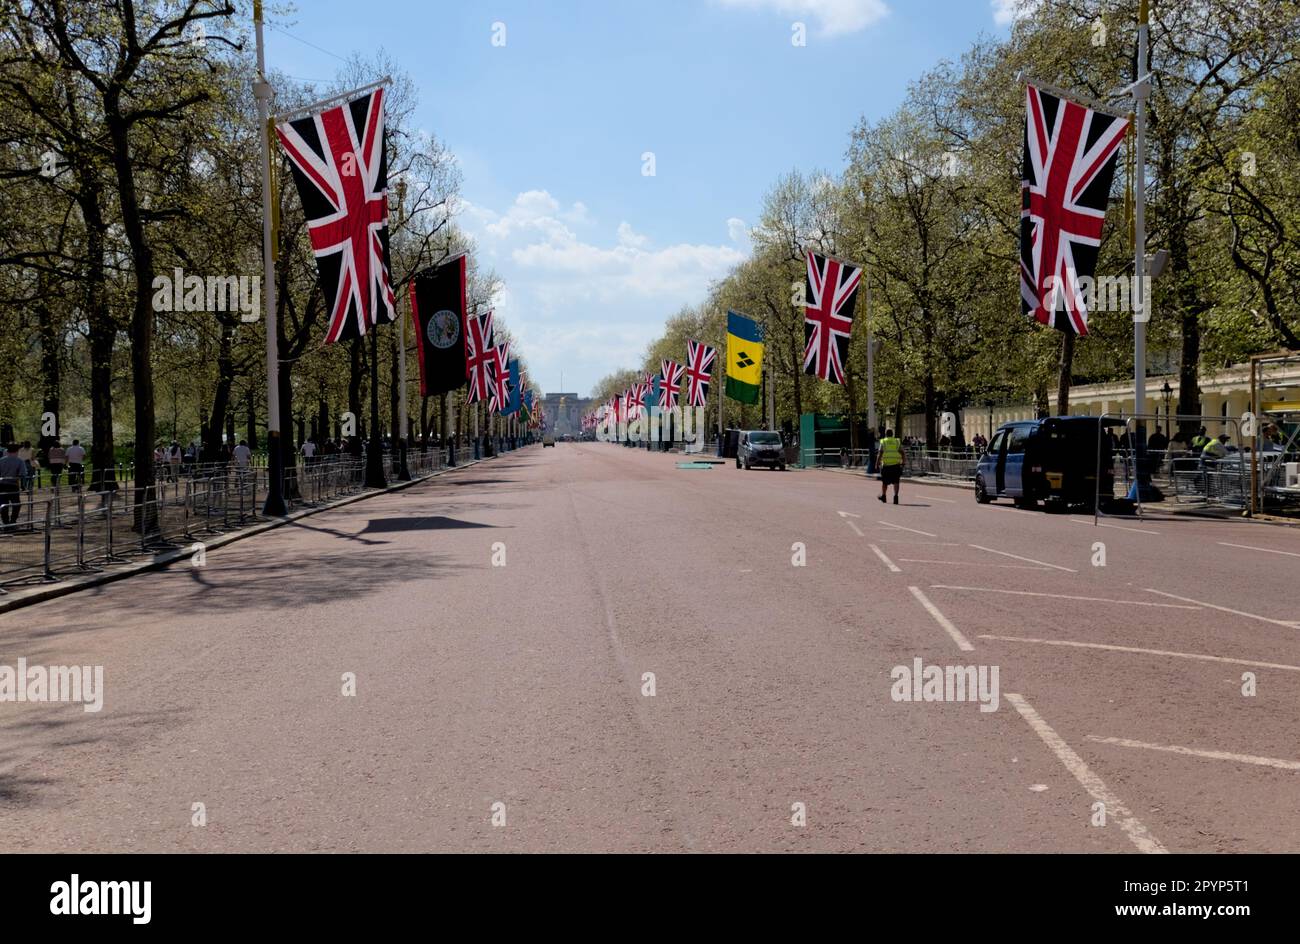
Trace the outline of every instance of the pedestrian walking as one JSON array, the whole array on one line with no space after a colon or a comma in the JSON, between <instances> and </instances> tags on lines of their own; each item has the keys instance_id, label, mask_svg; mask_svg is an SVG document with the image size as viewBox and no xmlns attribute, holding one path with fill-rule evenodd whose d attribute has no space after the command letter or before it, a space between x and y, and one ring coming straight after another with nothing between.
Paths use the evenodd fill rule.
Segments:
<instances>
[{"instance_id":1,"label":"pedestrian walking","mask_svg":"<svg viewBox=\"0 0 1300 944\"><path fill-rule=\"evenodd\" d=\"M238 471L243 472L249 468L251 460L252 453L245 440L240 440L237 446L232 450L231 457Z\"/></svg>"},{"instance_id":2,"label":"pedestrian walking","mask_svg":"<svg viewBox=\"0 0 1300 944\"><path fill-rule=\"evenodd\" d=\"M886 429L884 437L880 440L878 457L881 486L881 492L878 497L881 502L885 502L888 486L892 484L894 489L893 504L899 504L899 491L905 456L901 441L895 437L892 429Z\"/></svg>"},{"instance_id":3,"label":"pedestrian walking","mask_svg":"<svg viewBox=\"0 0 1300 944\"><path fill-rule=\"evenodd\" d=\"M57 439L47 450L47 463L50 473L52 486L57 489L66 463L66 452Z\"/></svg>"},{"instance_id":4,"label":"pedestrian walking","mask_svg":"<svg viewBox=\"0 0 1300 944\"><path fill-rule=\"evenodd\" d=\"M19 456L19 446L15 443L9 443L5 448L4 455L0 457L0 531L10 532L15 529L20 509L20 500L21 482L26 473L26 465Z\"/></svg>"},{"instance_id":5,"label":"pedestrian walking","mask_svg":"<svg viewBox=\"0 0 1300 944\"><path fill-rule=\"evenodd\" d=\"M84 480L84 462L86 454L78 439L74 439L72 445L66 450L66 456L69 485L76 491L80 491Z\"/></svg>"},{"instance_id":6,"label":"pedestrian walking","mask_svg":"<svg viewBox=\"0 0 1300 944\"><path fill-rule=\"evenodd\" d=\"M24 466L24 471L19 483L20 490L30 492L33 488L36 466L33 452L30 441L24 441L19 448L17 454Z\"/></svg>"}]
</instances>

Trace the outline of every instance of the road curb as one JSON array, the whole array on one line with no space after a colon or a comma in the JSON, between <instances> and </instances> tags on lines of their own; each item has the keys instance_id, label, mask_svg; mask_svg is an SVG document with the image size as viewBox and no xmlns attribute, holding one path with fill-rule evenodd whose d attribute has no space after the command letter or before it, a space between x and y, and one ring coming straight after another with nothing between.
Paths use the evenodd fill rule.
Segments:
<instances>
[{"instance_id":1,"label":"road curb","mask_svg":"<svg viewBox=\"0 0 1300 944\"><path fill-rule=\"evenodd\" d=\"M43 584L27 590L10 590L0 598L0 614L94 587L100 586L153 570L161 569L192 555L192 549L185 548L165 552L148 559L131 562L103 572L63 579L55 583ZM346 506L364 500L400 491L445 474L467 468L497 457L473 459L403 482L394 483L381 490L372 490L340 499L318 507L301 509L283 517L263 522L201 542L205 551L225 546L266 532L312 515Z\"/></svg>"}]
</instances>

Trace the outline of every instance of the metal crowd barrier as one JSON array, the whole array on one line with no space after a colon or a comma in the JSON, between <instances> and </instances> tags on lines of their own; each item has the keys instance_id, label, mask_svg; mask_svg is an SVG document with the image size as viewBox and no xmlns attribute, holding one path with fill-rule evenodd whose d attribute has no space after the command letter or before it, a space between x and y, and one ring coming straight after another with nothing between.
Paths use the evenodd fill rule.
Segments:
<instances>
[{"instance_id":1,"label":"metal crowd barrier","mask_svg":"<svg viewBox=\"0 0 1300 944\"><path fill-rule=\"evenodd\" d=\"M217 534L259 522L268 490L269 471L258 464L242 470L222 464L196 468L196 474L160 480L147 499L138 502L135 489L119 485L116 490L94 492L66 485L19 493L13 523L0 529L0 595L6 586L56 580L70 575L98 570L104 565L186 544L197 536ZM320 505L364 490L365 460L346 456L322 456L285 471L285 496L290 508ZM445 463L445 450L438 448L407 451L407 467L414 479L442 469Z\"/></svg>"}]
</instances>

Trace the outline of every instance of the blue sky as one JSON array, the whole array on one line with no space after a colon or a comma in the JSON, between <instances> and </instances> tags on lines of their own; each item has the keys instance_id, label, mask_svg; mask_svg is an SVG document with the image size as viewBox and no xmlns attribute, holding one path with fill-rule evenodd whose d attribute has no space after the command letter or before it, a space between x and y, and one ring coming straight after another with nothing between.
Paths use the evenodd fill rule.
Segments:
<instances>
[{"instance_id":1,"label":"blue sky","mask_svg":"<svg viewBox=\"0 0 1300 944\"><path fill-rule=\"evenodd\" d=\"M646 346L680 305L702 301L708 286L749 253L747 228L755 223L765 193L780 174L792 170L842 170L850 131L859 117L880 118L895 108L909 81L941 59L957 59L979 35L1005 32L1014 0L509 0L452 3L411 0L368 0L360 17L356 0L300 0L298 12L267 31L268 66L292 76L327 80L341 64L333 55L370 55L382 48L412 76L421 96L415 124L437 135L457 157L463 178L458 223L477 240L479 259L505 281L495 307L515 335L543 390L577 390L584 396L604 373L638 364ZM793 45L794 23L805 24L806 46ZM654 154L654 176L643 175L644 153Z\"/></svg>"}]
</instances>

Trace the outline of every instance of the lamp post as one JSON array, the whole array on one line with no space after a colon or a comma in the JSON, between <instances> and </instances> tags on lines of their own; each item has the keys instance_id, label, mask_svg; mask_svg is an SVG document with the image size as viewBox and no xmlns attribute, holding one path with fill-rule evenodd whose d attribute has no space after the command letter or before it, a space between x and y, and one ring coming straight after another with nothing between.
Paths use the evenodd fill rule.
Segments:
<instances>
[{"instance_id":1,"label":"lamp post","mask_svg":"<svg viewBox=\"0 0 1300 944\"><path fill-rule=\"evenodd\" d=\"M1167 436L1172 431L1170 413L1172 393L1172 389L1167 378L1163 384L1162 389L1165 405L1165 432Z\"/></svg>"}]
</instances>

